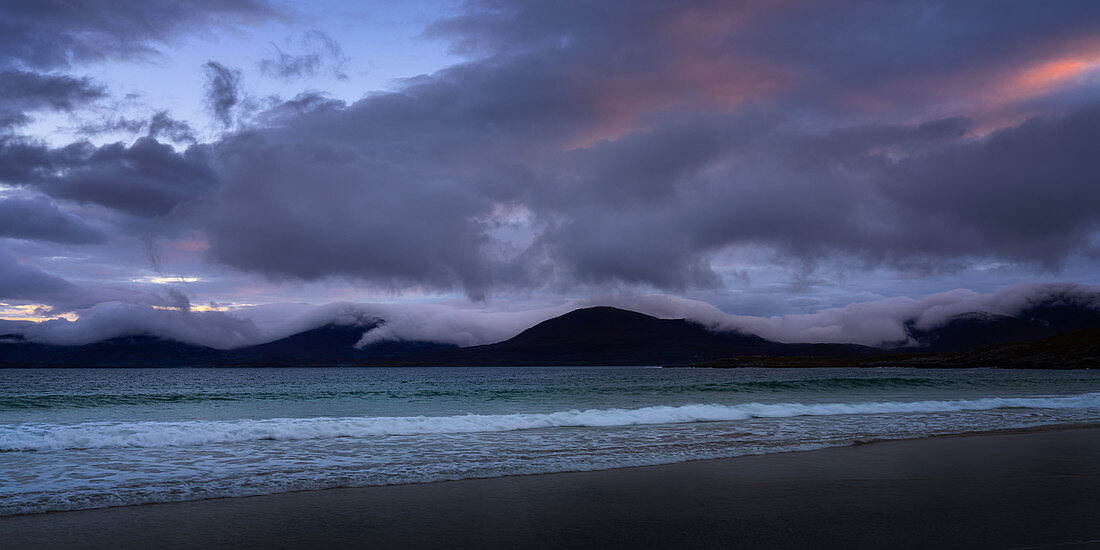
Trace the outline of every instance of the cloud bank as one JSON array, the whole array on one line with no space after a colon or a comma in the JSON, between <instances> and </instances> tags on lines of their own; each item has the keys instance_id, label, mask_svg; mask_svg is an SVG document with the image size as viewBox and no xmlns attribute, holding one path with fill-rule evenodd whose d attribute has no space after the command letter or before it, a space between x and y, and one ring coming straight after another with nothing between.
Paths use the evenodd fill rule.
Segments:
<instances>
[{"instance_id":1,"label":"cloud bank","mask_svg":"<svg viewBox=\"0 0 1100 550\"><path fill-rule=\"evenodd\" d=\"M95 258L104 265L124 257L122 248L143 248L125 260L132 271L160 271L159 246L178 243L173 258L202 276L231 274L237 286L203 290L247 295L257 285L347 284L377 294L462 294L487 308L500 296L716 293L747 280L749 268L781 269L802 289L855 272L918 278L1000 264L1016 274L1047 278L1077 261L1094 284L1100 259L1100 157L1092 153L1100 136L1100 5L1065 0L998 10L981 1L821 2L515 2L480 0L461 3L426 26L423 37L446 43L461 62L344 100L306 89L289 99L253 94L254 79L290 83L318 76L350 77L343 48L327 33L294 26L295 15L258 1L14 3L0 8L0 237L6 250L0 300L40 303L56 311L86 310L102 302L162 305L153 291L118 288L120 276L110 284L76 284L47 273L45 258ZM159 106L136 118L106 118L78 129L88 140L57 144L34 134L36 117L107 108L117 92L82 72L103 63L148 63L190 39L275 21L288 25L285 35L303 38L265 59L196 62L194 78L205 77L205 101L221 133L200 143L197 131ZM674 306L776 339L875 342L899 337L896 318L933 307L897 300L778 320L721 318L705 307ZM462 344L496 339L539 315L514 313L516 326L440 310L436 318L374 306L395 319L372 338L422 334ZM219 346L255 341L272 333L228 330ZM120 143L91 142L118 130L145 135ZM155 313L168 316L159 331L207 317ZM256 67L265 78L249 79L237 67Z\"/></svg>"},{"instance_id":2,"label":"cloud bank","mask_svg":"<svg viewBox=\"0 0 1100 550\"><path fill-rule=\"evenodd\" d=\"M1067 283L1018 285L985 295L962 289L916 298L891 298L823 310L815 313L769 317L730 315L705 302L668 295L595 298L521 310L507 304L376 304L341 302L318 306L302 304L274 304L241 308L230 311L190 311L187 305L171 307L173 296L160 298L156 303L105 302L81 311L77 321L54 320L15 330L31 341L63 345L79 345L125 335L143 334L222 349L254 345L329 324L364 326L360 347L391 340L438 342L466 347L503 341L538 323L582 307L605 305L637 311L661 318L685 318L717 331L734 331L755 334L774 341L797 343L849 343L873 346L911 344L907 324L923 330L934 328L961 314L978 313L1013 316L1036 305L1058 302L1077 304L1100 311L1100 288Z\"/></svg>"},{"instance_id":3,"label":"cloud bank","mask_svg":"<svg viewBox=\"0 0 1100 550\"><path fill-rule=\"evenodd\" d=\"M1092 177L1100 167L1086 144L1100 140L1100 103L1079 102L986 132L986 109L967 108L964 115L943 116L939 98L895 97L890 82L940 78L993 65L1008 72L1005 56L1027 66L1075 49L1100 19L1092 10L1073 21L1047 14L1003 14L977 19L971 5L883 10L839 1L828 9L861 19L915 66L892 65L838 25L834 32L808 22L824 9L715 3L569 6L476 2L462 14L429 27L471 60L348 105L334 102L274 106L264 126L225 138L213 146L223 185L202 204L206 215L194 222L209 236L209 255L222 264L275 279L319 280L339 276L384 289L459 289L476 300L500 291L626 286L673 291L722 287L724 273L714 267L714 257L748 245L773 251L772 262L808 273L823 265L856 270L875 267L928 273L986 262L1009 262L1039 271L1055 271L1071 256L1095 254L1100 202ZM873 116L844 102L864 88L912 106L891 107L889 116ZM1001 40L1008 32L1029 45L1057 35L1060 45L1025 52ZM808 26L821 36L812 50L775 37L804 34ZM928 23L916 32L900 14L922 13ZM973 26L955 34L947 31L960 19ZM926 47L947 37L952 47ZM983 79L1011 78L995 70ZM745 58L740 51L761 52L758 59ZM956 59L948 51L975 52Z\"/></svg>"}]
</instances>

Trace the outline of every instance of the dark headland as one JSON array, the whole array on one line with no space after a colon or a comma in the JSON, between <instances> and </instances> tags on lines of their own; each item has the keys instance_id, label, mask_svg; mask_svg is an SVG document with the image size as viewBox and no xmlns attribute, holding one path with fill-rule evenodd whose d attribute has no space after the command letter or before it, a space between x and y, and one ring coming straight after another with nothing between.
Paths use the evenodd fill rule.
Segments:
<instances>
[{"instance_id":1,"label":"dark headland","mask_svg":"<svg viewBox=\"0 0 1100 550\"><path fill-rule=\"evenodd\" d=\"M979 314L959 315L936 327L922 329L910 323L906 341L880 347L827 343L784 343L741 332L716 330L686 319L661 319L640 313L609 307L583 308L534 325L514 337L498 343L468 347L420 341L385 341L362 347L356 347L364 333L385 323L384 318L344 325L332 323L269 342L249 347L221 350L168 340L143 333L78 346L59 346L27 341L17 334L0 335L0 367L62 367L365 366L433 366L642 365L727 367L900 366L927 367L1071 368L1100 368L1100 313L1088 305L1062 302L1036 305L1014 316Z\"/></svg>"},{"instance_id":2,"label":"dark headland","mask_svg":"<svg viewBox=\"0 0 1100 550\"><path fill-rule=\"evenodd\" d=\"M752 367L906 367L929 368L978 368L987 367L1029 369L1055 369L1100 368L1100 328L1074 331L1031 341L1001 343L955 352L925 353L899 352L877 354L865 357L800 356L737 356L702 363L672 366L727 368Z\"/></svg>"}]
</instances>

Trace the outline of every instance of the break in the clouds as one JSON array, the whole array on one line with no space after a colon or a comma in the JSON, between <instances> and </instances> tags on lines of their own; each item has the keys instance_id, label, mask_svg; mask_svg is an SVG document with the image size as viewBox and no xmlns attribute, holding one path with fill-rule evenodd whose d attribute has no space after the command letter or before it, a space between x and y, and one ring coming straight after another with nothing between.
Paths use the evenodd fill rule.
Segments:
<instances>
[{"instance_id":1,"label":"break in the clouds","mask_svg":"<svg viewBox=\"0 0 1100 550\"><path fill-rule=\"evenodd\" d=\"M80 312L82 316L102 305L106 308L123 306L140 310L157 307L167 309L190 310L190 302L179 290L168 287L157 293L105 283L76 283L43 271L36 266L21 262L6 251L0 250L0 295L5 296L4 302L28 302L35 305L36 314L46 318L68 313Z\"/></svg>"},{"instance_id":2,"label":"break in the clouds","mask_svg":"<svg viewBox=\"0 0 1100 550\"><path fill-rule=\"evenodd\" d=\"M83 0L61 2L50 0L40 2L22 1L6 2L0 5L0 132L6 127L25 125L32 121L35 113L43 111L71 111L94 100L106 97L109 92L105 85L89 75L89 65L96 63L129 62L155 62L167 55L165 47L189 35L224 31L246 23L260 21L276 16L275 11L264 2L251 0L203 1L184 4L170 1L113 2L107 3Z\"/></svg>"},{"instance_id":3,"label":"break in the clouds","mask_svg":"<svg viewBox=\"0 0 1100 550\"><path fill-rule=\"evenodd\" d=\"M586 296L655 291L713 298L783 288L857 296L869 277L880 296L914 295L913 280L942 285L930 294L998 276L1013 281L1061 276L1069 267L1082 284L1100 283L1100 155L1100 6L1067 0L1004 7L984 1L823 2L465 2L443 5L422 25L418 40L445 42L454 57L437 70L352 94L326 94L325 82L353 87L381 51L360 51L340 43L353 12L282 3L243 1L189 3L151 2L11 4L0 12L0 213L0 233L20 265L40 265L42 275L88 280L67 258L83 257L111 265L111 285L154 271L187 272L196 283L183 289L195 299L253 303L328 285L408 298L455 293L476 300L554 296L559 304ZM121 93L109 76L167 60L191 59L192 105L145 103L139 116L112 113L111 102L171 97L171 90ZM194 47L232 34L261 45L252 58ZM77 117L77 142L62 142L42 124L52 116ZM377 21L397 8L380 3L366 8ZM171 252L153 263L132 247ZM333 290L319 301L356 299Z\"/></svg>"}]
</instances>

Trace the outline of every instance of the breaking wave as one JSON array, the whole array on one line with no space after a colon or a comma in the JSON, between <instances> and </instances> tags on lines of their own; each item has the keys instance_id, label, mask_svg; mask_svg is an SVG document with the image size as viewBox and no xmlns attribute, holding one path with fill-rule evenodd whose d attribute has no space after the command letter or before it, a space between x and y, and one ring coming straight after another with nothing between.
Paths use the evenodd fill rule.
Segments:
<instances>
[{"instance_id":1,"label":"breaking wave","mask_svg":"<svg viewBox=\"0 0 1100 550\"><path fill-rule=\"evenodd\" d=\"M1023 408L1047 409L1100 408L1100 392L1074 396L998 398L901 402L825 403L814 404L788 403L769 404L749 403L734 405L698 404L679 406L657 406L632 409L605 409L573 410L544 413L398 417L286 418L209 421L137 422L95 422L71 424L26 423L0 426L0 451L10 452L73 449L173 447L268 440L301 440L401 435L497 432L562 427L606 427L744 420L751 418L945 412Z\"/></svg>"}]
</instances>

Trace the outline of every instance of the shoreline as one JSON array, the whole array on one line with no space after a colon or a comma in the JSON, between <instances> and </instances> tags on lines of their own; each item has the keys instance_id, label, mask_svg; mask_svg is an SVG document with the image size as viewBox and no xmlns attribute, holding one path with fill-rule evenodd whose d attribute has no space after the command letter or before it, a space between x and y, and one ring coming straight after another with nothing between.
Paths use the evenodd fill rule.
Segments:
<instances>
[{"instance_id":1,"label":"shoreline","mask_svg":"<svg viewBox=\"0 0 1100 550\"><path fill-rule=\"evenodd\" d=\"M152 544L169 548L212 547L289 547L302 546L361 547L365 536L380 543L376 547L614 547L628 541L646 548L739 541L744 547L789 547L824 541L846 547L906 546L915 531L924 537L955 533L940 544L965 541L968 547L1018 547L1100 540L1100 432L1100 423L1040 426L869 442L810 450L597 470L296 492L0 517L0 546L12 548L105 548ZM750 525L732 520L747 515L767 519ZM850 523L855 532L830 526L837 521ZM513 527L486 528L487 519ZM779 528L788 535L763 535Z\"/></svg>"},{"instance_id":2,"label":"shoreline","mask_svg":"<svg viewBox=\"0 0 1100 550\"><path fill-rule=\"evenodd\" d=\"M1100 422L1080 422L1064 424L1049 424L947 433L936 433L920 436L892 438L874 437L863 439L853 439L849 443L827 444L825 446L805 449L790 449L773 452L727 456L696 458L652 464L626 465L593 469L582 469L524 473L514 473L489 476L402 482L379 485L357 485L336 487L303 489L266 493L211 497L183 500L121 504L64 510L52 510L0 515L0 522L6 518L60 514L111 509L211 501L230 499L246 499L315 492L367 489L378 487L394 487L512 478L578 473L591 473L622 470L642 469L700 462L734 460L749 457L775 456L796 453L802 453L891 442L989 435L1009 435L1080 429L1100 429Z\"/></svg>"}]
</instances>

